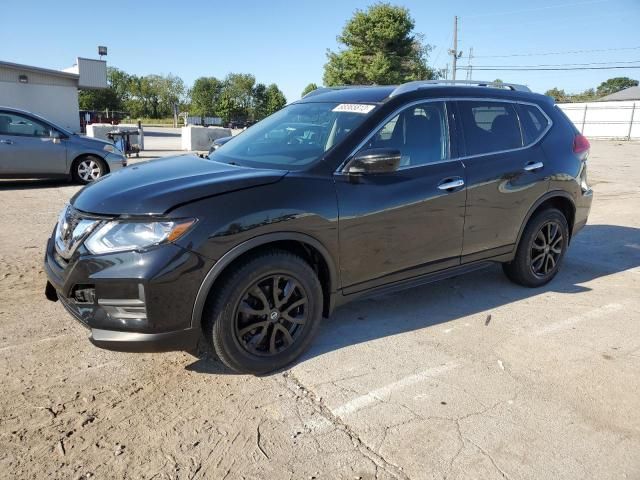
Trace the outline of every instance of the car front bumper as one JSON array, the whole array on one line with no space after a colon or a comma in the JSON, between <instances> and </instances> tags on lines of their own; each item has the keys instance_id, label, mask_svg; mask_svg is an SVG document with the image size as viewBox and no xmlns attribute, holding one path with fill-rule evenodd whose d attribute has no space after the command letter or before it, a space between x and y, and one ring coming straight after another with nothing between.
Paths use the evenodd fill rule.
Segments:
<instances>
[{"instance_id":1,"label":"car front bumper","mask_svg":"<svg viewBox=\"0 0 640 480\"><path fill-rule=\"evenodd\" d=\"M200 327L191 324L193 307L198 289L209 266L207 261L194 253L172 244L163 245L141 252L124 252L102 255L91 255L85 250L77 251L68 262L61 258L55 250L54 243L51 238L48 242L44 265L48 280L45 295L51 300L58 300L75 319L90 331L90 341L96 346L110 350L134 352L154 352L178 350L191 350L196 346L201 333Z\"/></svg>"},{"instance_id":2,"label":"car front bumper","mask_svg":"<svg viewBox=\"0 0 640 480\"><path fill-rule=\"evenodd\" d=\"M123 168L127 166L127 160L126 156L112 153L108 153L105 158L109 168L109 172L113 172Z\"/></svg>"}]
</instances>

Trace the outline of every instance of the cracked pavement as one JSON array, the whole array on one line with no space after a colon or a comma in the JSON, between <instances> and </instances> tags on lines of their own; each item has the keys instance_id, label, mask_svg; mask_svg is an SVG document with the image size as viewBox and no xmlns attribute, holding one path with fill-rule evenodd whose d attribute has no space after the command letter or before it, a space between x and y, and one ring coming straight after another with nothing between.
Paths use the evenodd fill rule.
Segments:
<instances>
[{"instance_id":1,"label":"cracked pavement","mask_svg":"<svg viewBox=\"0 0 640 480\"><path fill-rule=\"evenodd\" d=\"M532 290L509 284L498 266L434 284L346 305L325 321L310 351L288 370L261 377L235 375L214 358L198 358L186 353L130 354L102 351L90 345L83 330L57 305L44 300L43 248L60 208L79 187L53 182L0 182L0 200L4 207L0 222L0 468L7 478L116 478L173 479L234 478L302 479L531 479L640 479L640 143L593 141L589 169L595 196L589 224L574 240L558 277L548 287Z\"/></svg>"}]
</instances>

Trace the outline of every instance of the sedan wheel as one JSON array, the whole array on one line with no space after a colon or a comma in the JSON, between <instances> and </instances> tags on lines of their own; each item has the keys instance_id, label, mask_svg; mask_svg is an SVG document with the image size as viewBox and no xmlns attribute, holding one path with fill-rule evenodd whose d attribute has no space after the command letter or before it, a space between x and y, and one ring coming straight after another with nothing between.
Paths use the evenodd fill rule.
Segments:
<instances>
[{"instance_id":1,"label":"sedan wheel","mask_svg":"<svg viewBox=\"0 0 640 480\"><path fill-rule=\"evenodd\" d=\"M75 180L80 183L87 184L92 182L98 179L104 175L105 171L103 164L99 159L92 157L85 157L76 162L75 168L73 173Z\"/></svg>"}]
</instances>

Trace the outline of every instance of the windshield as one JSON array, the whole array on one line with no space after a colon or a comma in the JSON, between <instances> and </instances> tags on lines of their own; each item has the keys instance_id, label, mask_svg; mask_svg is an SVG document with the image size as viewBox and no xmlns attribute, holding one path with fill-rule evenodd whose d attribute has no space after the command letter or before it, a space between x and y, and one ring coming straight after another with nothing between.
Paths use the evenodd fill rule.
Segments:
<instances>
[{"instance_id":1,"label":"windshield","mask_svg":"<svg viewBox=\"0 0 640 480\"><path fill-rule=\"evenodd\" d=\"M361 124L374 109L375 105L361 104L316 103L302 103L289 105L235 137L209 155L210 159L221 162L261 168L277 168L296 169L301 168L315 161L344 138L355 128Z\"/></svg>"}]
</instances>

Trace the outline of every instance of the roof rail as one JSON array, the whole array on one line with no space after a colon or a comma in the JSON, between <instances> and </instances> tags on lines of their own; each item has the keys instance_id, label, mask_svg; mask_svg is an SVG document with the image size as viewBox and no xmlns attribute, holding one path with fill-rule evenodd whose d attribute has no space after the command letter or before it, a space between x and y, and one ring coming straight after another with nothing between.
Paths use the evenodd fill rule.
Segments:
<instances>
[{"instance_id":1,"label":"roof rail","mask_svg":"<svg viewBox=\"0 0 640 480\"><path fill-rule=\"evenodd\" d=\"M302 98L307 98L313 96L331 91L358 88L369 88L379 86L377 85L340 85L342 86L324 87L320 87L305 94Z\"/></svg>"},{"instance_id":2,"label":"roof rail","mask_svg":"<svg viewBox=\"0 0 640 480\"><path fill-rule=\"evenodd\" d=\"M462 80L419 80L405 83L397 87L390 95L390 97L413 91L433 85L462 85L499 88L506 88L514 91L531 92L531 91L527 86L523 85L490 81Z\"/></svg>"}]
</instances>

